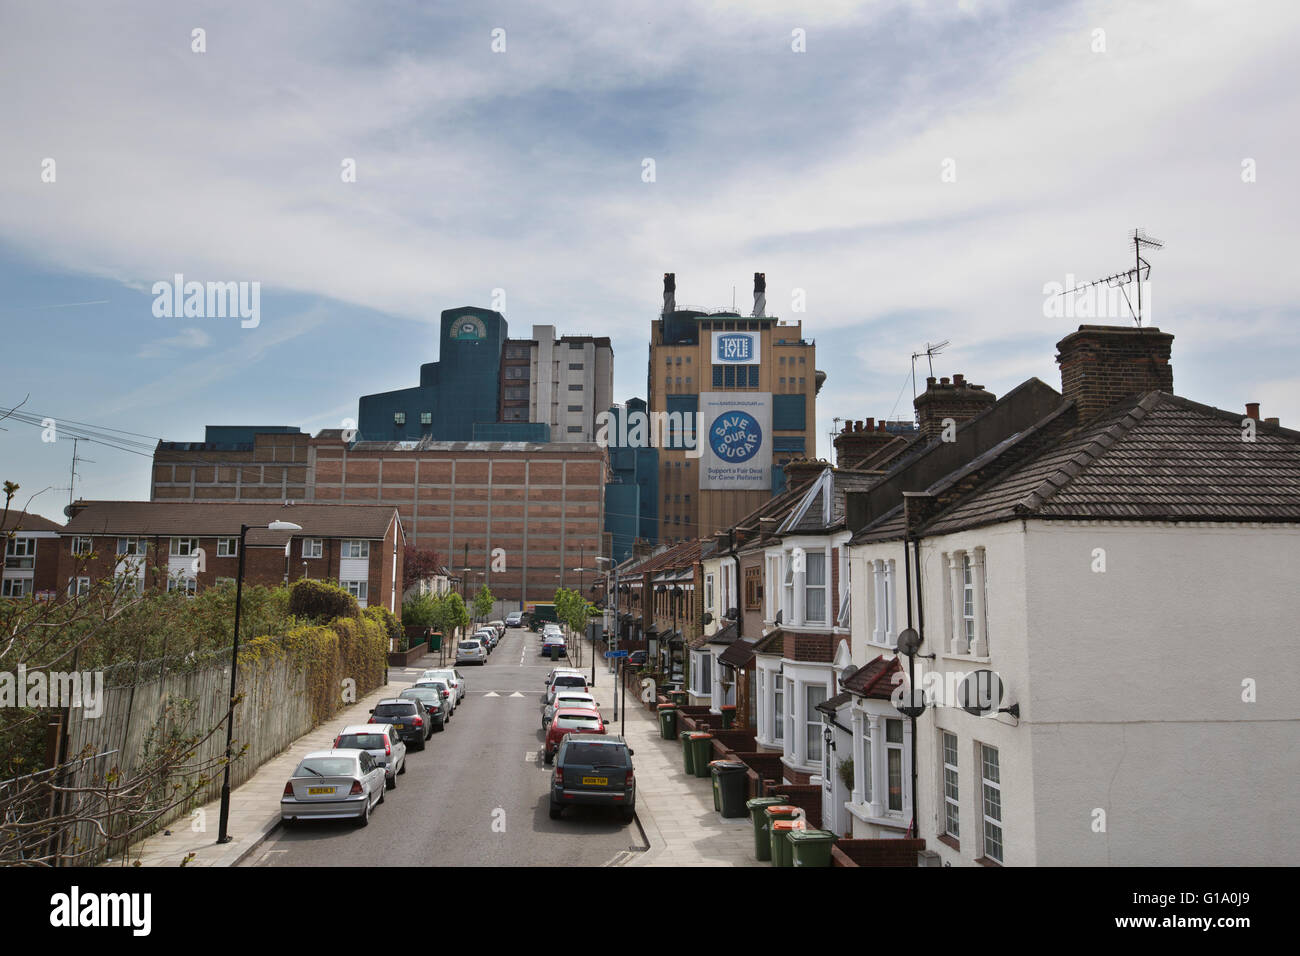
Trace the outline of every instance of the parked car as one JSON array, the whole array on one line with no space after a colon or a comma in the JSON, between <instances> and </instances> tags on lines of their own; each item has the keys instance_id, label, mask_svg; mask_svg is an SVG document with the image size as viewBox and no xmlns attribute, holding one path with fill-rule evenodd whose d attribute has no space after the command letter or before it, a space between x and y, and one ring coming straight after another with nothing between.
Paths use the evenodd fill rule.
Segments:
<instances>
[{"instance_id":1,"label":"parked car","mask_svg":"<svg viewBox=\"0 0 1300 956\"><path fill-rule=\"evenodd\" d=\"M486 663L488 652L484 645L481 641L470 638L458 642L456 657L456 665L476 663L482 665Z\"/></svg>"},{"instance_id":2,"label":"parked car","mask_svg":"<svg viewBox=\"0 0 1300 956\"><path fill-rule=\"evenodd\" d=\"M551 654L551 648L558 648L561 654L566 652L567 644L563 636L555 633L543 634L540 644L540 653L544 656Z\"/></svg>"},{"instance_id":3,"label":"parked car","mask_svg":"<svg viewBox=\"0 0 1300 956\"><path fill-rule=\"evenodd\" d=\"M623 737L614 735L604 737L570 733L560 744L551 779L549 816L559 820L566 806L589 805L617 807L624 821L629 822L635 817L635 780L632 760L633 750Z\"/></svg>"},{"instance_id":4,"label":"parked car","mask_svg":"<svg viewBox=\"0 0 1300 956\"><path fill-rule=\"evenodd\" d=\"M637 650L629 653L626 661L627 665L634 666L640 666L645 664L647 660L647 650Z\"/></svg>"},{"instance_id":5,"label":"parked car","mask_svg":"<svg viewBox=\"0 0 1300 956\"><path fill-rule=\"evenodd\" d=\"M441 669L427 669L421 675L419 681L432 680L442 680L449 684L455 692L452 702L453 713L455 708L465 697L467 690L467 681L461 673L453 669L445 668Z\"/></svg>"},{"instance_id":6,"label":"parked car","mask_svg":"<svg viewBox=\"0 0 1300 956\"><path fill-rule=\"evenodd\" d=\"M439 701L446 706L445 720L449 722L454 715L456 703L455 691L445 679L422 679L407 689L413 690L417 689L426 692L435 692Z\"/></svg>"},{"instance_id":7,"label":"parked car","mask_svg":"<svg viewBox=\"0 0 1300 956\"><path fill-rule=\"evenodd\" d=\"M489 622L490 626L496 629L499 637L504 637L506 626L504 621L500 620L494 620Z\"/></svg>"},{"instance_id":8,"label":"parked car","mask_svg":"<svg viewBox=\"0 0 1300 956\"><path fill-rule=\"evenodd\" d=\"M390 789L396 789L396 776L405 773L406 748L397 729L388 723L369 723L368 724L347 726L334 740L335 750L357 749L366 750L375 761L383 765L387 784Z\"/></svg>"},{"instance_id":9,"label":"parked car","mask_svg":"<svg viewBox=\"0 0 1300 956\"><path fill-rule=\"evenodd\" d=\"M427 711L421 703L415 700L396 698L380 700L371 711L370 724L389 724L395 728L403 743L414 746L416 750L422 750L430 733L430 718Z\"/></svg>"},{"instance_id":10,"label":"parked car","mask_svg":"<svg viewBox=\"0 0 1300 956\"><path fill-rule=\"evenodd\" d=\"M542 706L542 730L546 730L552 719L556 709L569 707L598 710L599 703L590 692L560 688L549 701L544 699Z\"/></svg>"},{"instance_id":11,"label":"parked car","mask_svg":"<svg viewBox=\"0 0 1300 956\"><path fill-rule=\"evenodd\" d=\"M519 611L513 611L508 614L505 620L506 627L510 628L523 626L524 622L523 617L523 613Z\"/></svg>"},{"instance_id":12,"label":"parked car","mask_svg":"<svg viewBox=\"0 0 1300 956\"><path fill-rule=\"evenodd\" d=\"M590 709L568 708L555 709L551 723L546 735L543 754L544 763L548 765L552 763L559 745L566 735L575 734L589 734L604 735L606 732L604 723L598 711Z\"/></svg>"},{"instance_id":13,"label":"parked car","mask_svg":"<svg viewBox=\"0 0 1300 956\"><path fill-rule=\"evenodd\" d=\"M564 689L584 692L588 690L587 676L578 670L565 668L554 670L548 678L546 689L544 693L543 704L550 704L556 692Z\"/></svg>"},{"instance_id":14,"label":"parked car","mask_svg":"<svg viewBox=\"0 0 1300 956\"><path fill-rule=\"evenodd\" d=\"M423 705L428 714L426 740L435 732L443 731L451 715L450 700L450 691L442 682L426 682L404 690L399 694L399 698L415 700Z\"/></svg>"},{"instance_id":15,"label":"parked car","mask_svg":"<svg viewBox=\"0 0 1300 956\"><path fill-rule=\"evenodd\" d=\"M495 628L487 627L477 629L473 636L476 639L480 639L484 641L489 653L493 650L498 642L499 638Z\"/></svg>"},{"instance_id":16,"label":"parked car","mask_svg":"<svg viewBox=\"0 0 1300 956\"><path fill-rule=\"evenodd\" d=\"M336 749L311 752L302 759L286 784L281 798L281 820L287 826L306 819L353 819L360 826L367 826L372 807L384 801L385 787L385 768L364 749Z\"/></svg>"}]
</instances>

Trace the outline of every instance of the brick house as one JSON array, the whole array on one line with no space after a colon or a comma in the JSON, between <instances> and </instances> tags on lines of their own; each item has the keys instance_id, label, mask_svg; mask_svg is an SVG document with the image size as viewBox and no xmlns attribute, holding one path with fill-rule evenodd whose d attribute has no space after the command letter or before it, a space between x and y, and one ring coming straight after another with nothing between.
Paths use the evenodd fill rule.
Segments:
<instances>
[{"instance_id":1,"label":"brick house","mask_svg":"<svg viewBox=\"0 0 1300 956\"><path fill-rule=\"evenodd\" d=\"M17 511L6 514L0 530L5 542L3 567L0 571L0 597L17 598L31 596L41 599L49 599L57 593L59 588L58 565L59 536L63 526L39 515Z\"/></svg>"},{"instance_id":2,"label":"brick house","mask_svg":"<svg viewBox=\"0 0 1300 956\"><path fill-rule=\"evenodd\" d=\"M399 615L406 540L400 517L392 506L263 503L247 502L77 501L67 525L61 530L57 579L60 586L76 592L98 579L126 574L135 579L136 587L163 587L191 592L236 579L240 527L246 525L245 583L275 586L306 577L338 583L355 596L363 607L375 603ZM301 525L302 532L270 531L266 525L277 520Z\"/></svg>"}]
</instances>

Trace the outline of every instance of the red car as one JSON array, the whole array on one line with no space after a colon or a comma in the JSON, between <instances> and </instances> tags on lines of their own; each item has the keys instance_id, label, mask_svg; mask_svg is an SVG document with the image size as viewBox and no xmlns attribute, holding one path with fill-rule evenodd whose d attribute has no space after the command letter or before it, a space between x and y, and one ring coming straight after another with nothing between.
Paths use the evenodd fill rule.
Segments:
<instances>
[{"instance_id":1,"label":"red car","mask_svg":"<svg viewBox=\"0 0 1300 956\"><path fill-rule=\"evenodd\" d=\"M561 708L556 710L546 735L543 754L544 763L550 765L553 761L562 739L569 734L606 734L606 729L600 714L597 710L581 708Z\"/></svg>"}]
</instances>

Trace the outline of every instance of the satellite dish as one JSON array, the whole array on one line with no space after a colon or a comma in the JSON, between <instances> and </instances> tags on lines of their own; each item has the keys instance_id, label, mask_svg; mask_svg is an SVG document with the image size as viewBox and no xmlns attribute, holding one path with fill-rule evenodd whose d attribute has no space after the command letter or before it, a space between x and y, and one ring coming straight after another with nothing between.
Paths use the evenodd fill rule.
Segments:
<instances>
[{"instance_id":1,"label":"satellite dish","mask_svg":"<svg viewBox=\"0 0 1300 956\"><path fill-rule=\"evenodd\" d=\"M906 656L911 656L917 653L920 647L921 641L919 633L913 628L909 627L900 632L897 642L897 652Z\"/></svg>"},{"instance_id":2,"label":"satellite dish","mask_svg":"<svg viewBox=\"0 0 1300 956\"><path fill-rule=\"evenodd\" d=\"M63 509L63 514L70 519L73 515L73 506L70 504Z\"/></svg>"},{"instance_id":3,"label":"satellite dish","mask_svg":"<svg viewBox=\"0 0 1300 956\"><path fill-rule=\"evenodd\" d=\"M732 607L727 611L726 618L729 620L734 620L738 618L738 608Z\"/></svg>"},{"instance_id":4,"label":"satellite dish","mask_svg":"<svg viewBox=\"0 0 1300 956\"><path fill-rule=\"evenodd\" d=\"M776 615L775 620L775 624L779 626L783 623L783 611L779 610Z\"/></svg>"},{"instance_id":5,"label":"satellite dish","mask_svg":"<svg viewBox=\"0 0 1300 956\"><path fill-rule=\"evenodd\" d=\"M705 612L703 616L703 623L706 625L711 624L713 620L713 616L711 612Z\"/></svg>"},{"instance_id":6,"label":"satellite dish","mask_svg":"<svg viewBox=\"0 0 1300 956\"><path fill-rule=\"evenodd\" d=\"M973 672L966 677L958 687L957 692L958 705L966 712L975 716L985 716L998 711L1004 696L1004 688L1000 677L992 670L982 669Z\"/></svg>"},{"instance_id":7,"label":"satellite dish","mask_svg":"<svg viewBox=\"0 0 1300 956\"><path fill-rule=\"evenodd\" d=\"M914 719L919 718L924 712L926 708L926 702L923 687L903 687L901 695L901 702L895 708L900 713L907 717Z\"/></svg>"}]
</instances>

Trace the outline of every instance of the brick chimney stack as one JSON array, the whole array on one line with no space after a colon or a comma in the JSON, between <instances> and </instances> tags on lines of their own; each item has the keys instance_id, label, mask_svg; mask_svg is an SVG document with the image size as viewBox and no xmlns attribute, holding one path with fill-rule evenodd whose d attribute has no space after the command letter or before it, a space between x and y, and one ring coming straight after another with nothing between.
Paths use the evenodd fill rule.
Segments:
<instances>
[{"instance_id":1,"label":"brick chimney stack","mask_svg":"<svg viewBox=\"0 0 1300 956\"><path fill-rule=\"evenodd\" d=\"M952 379L928 377L926 391L914 400L914 406L917 410L921 440L928 440L943 433L943 420L951 417L958 425L973 418L996 401L996 396L979 385L968 383L962 374L955 374Z\"/></svg>"},{"instance_id":2,"label":"brick chimney stack","mask_svg":"<svg viewBox=\"0 0 1300 956\"><path fill-rule=\"evenodd\" d=\"M787 483L787 487L792 488L808 480L816 478L830 464L824 460L803 458L791 460L784 465L784 472Z\"/></svg>"},{"instance_id":3,"label":"brick chimney stack","mask_svg":"<svg viewBox=\"0 0 1300 956\"><path fill-rule=\"evenodd\" d=\"M1075 401L1080 423L1093 419L1120 401L1151 391L1173 392L1172 369L1170 365L1171 346L1174 336L1153 327L1120 327L1084 325L1057 343L1057 360L1060 366L1064 399Z\"/></svg>"},{"instance_id":4,"label":"brick chimney stack","mask_svg":"<svg viewBox=\"0 0 1300 956\"><path fill-rule=\"evenodd\" d=\"M835 438L833 443L836 451L836 465L841 468L851 468L871 455L894 438L892 434L884 430L884 422L876 423L874 419L869 418L864 421L846 421L842 430Z\"/></svg>"}]
</instances>

